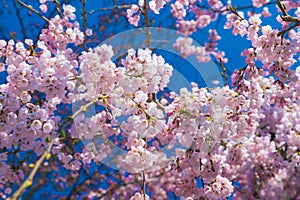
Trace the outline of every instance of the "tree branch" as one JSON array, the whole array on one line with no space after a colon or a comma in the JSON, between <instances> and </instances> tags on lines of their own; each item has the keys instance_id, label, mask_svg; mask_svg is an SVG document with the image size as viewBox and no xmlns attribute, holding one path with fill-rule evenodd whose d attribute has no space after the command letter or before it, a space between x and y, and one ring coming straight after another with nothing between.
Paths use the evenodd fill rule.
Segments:
<instances>
[{"instance_id":1,"label":"tree branch","mask_svg":"<svg viewBox=\"0 0 300 200\"><path fill-rule=\"evenodd\" d=\"M222 59L219 59L219 61L222 72L221 74L224 80L224 86L227 86L228 85L227 81L228 83L228 76L226 70L226 66L225 68L223 61L222 63Z\"/></svg>"},{"instance_id":2,"label":"tree branch","mask_svg":"<svg viewBox=\"0 0 300 200\"><path fill-rule=\"evenodd\" d=\"M63 16L63 12L62 14L60 7L61 5L59 1L57 0L52 0L56 5L56 9L61 17Z\"/></svg>"},{"instance_id":3,"label":"tree branch","mask_svg":"<svg viewBox=\"0 0 300 200\"><path fill-rule=\"evenodd\" d=\"M83 22L82 27L83 25L83 31L85 32L87 28L87 13L85 8L86 2L86 0L80 0L81 4L81 15L82 13Z\"/></svg>"},{"instance_id":4,"label":"tree branch","mask_svg":"<svg viewBox=\"0 0 300 200\"><path fill-rule=\"evenodd\" d=\"M25 3L20 0L16 0L18 4L28 9L33 12L39 16L44 20L49 23L50 20L44 16L38 11L35 9L30 5L25 4Z\"/></svg>"},{"instance_id":5,"label":"tree branch","mask_svg":"<svg viewBox=\"0 0 300 200\"><path fill-rule=\"evenodd\" d=\"M145 19L146 33L146 37L147 47L150 48L150 37L149 24L149 20L148 9L148 5L147 0L144 0L144 13Z\"/></svg>"},{"instance_id":6,"label":"tree branch","mask_svg":"<svg viewBox=\"0 0 300 200\"><path fill-rule=\"evenodd\" d=\"M20 10L19 10L15 1L13 1L14 9L15 7L17 17L19 21L21 29L21 31L23 34L24 39L27 39L26 31L22 18L20 14Z\"/></svg>"},{"instance_id":7,"label":"tree branch","mask_svg":"<svg viewBox=\"0 0 300 200\"><path fill-rule=\"evenodd\" d=\"M90 15L100 11L114 10L117 9L128 9L132 6L130 5L116 5L112 7L99 8L95 10L92 10L87 13L87 15ZM79 18L82 19L83 19L83 17Z\"/></svg>"},{"instance_id":8,"label":"tree branch","mask_svg":"<svg viewBox=\"0 0 300 200\"><path fill-rule=\"evenodd\" d=\"M33 179L39 168L43 162L48 153L49 154L52 147L54 143L54 138L50 143L47 149L37 162L35 164L33 169L26 180L23 183L19 188L12 196L11 198L8 198L8 200L17 200L17 199L23 192L26 188L31 186L32 184Z\"/></svg>"}]
</instances>

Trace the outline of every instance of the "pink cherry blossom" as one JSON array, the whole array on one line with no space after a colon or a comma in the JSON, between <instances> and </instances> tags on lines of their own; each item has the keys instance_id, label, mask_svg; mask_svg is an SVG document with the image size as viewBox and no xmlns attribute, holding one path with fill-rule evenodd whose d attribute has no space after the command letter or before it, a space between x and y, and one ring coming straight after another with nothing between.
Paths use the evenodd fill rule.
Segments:
<instances>
[{"instance_id":1,"label":"pink cherry blossom","mask_svg":"<svg viewBox=\"0 0 300 200\"><path fill-rule=\"evenodd\" d=\"M149 2L149 6L152 11L156 14L159 14L159 10L162 9L166 2L163 0L152 0Z\"/></svg>"},{"instance_id":2,"label":"pink cherry blossom","mask_svg":"<svg viewBox=\"0 0 300 200\"><path fill-rule=\"evenodd\" d=\"M45 4L41 4L39 7L43 13L46 13L48 9L48 6Z\"/></svg>"},{"instance_id":3,"label":"pink cherry blossom","mask_svg":"<svg viewBox=\"0 0 300 200\"><path fill-rule=\"evenodd\" d=\"M167 90L174 68L179 67L176 62L171 66L164 54L150 48L136 48L124 47L126 53L115 61L115 47L107 44L95 45L99 33L97 28L84 27L81 19L77 23L75 14L76 8L70 5L62 5L61 12L46 19L46 26L41 31L38 38L0 40L0 72L5 72L5 79L0 86L0 198L10 198L20 185L25 182L39 158L43 158L31 187L26 186L23 196L31 193L35 187L46 183L43 174L50 175L57 190L63 190L77 182L68 198L111 199L168 199L172 195L185 199L225 199L232 194L234 199L299 199L300 125L300 66L298 68L300 36L297 26L300 14L298 1L277 1L278 16L269 12L269 0L253 0L251 9L234 8L234 2L213 0L206 1L184 0L167 1L151 0L149 4L149 20L154 20L164 10L173 16L172 26L186 37L179 37L173 45L182 58L193 57L199 62L217 61L224 74L227 67L238 67L230 77L232 85L215 88L200 87L197 83L191 83L191 89L181 88L178 93ZM224 42L222 27L235 36L248 41L248 46L240 51L245 66L230 66L230 55L217 44ZM137 25L144 23L146 11L144 1L140 0L134 4L122 5L121 9L130 7L125 13L130 24ZM190 35L204 32L202 45L194 44ZM56 2L40 0L41 15ZM104 164L110 165L115 160L114 167L121 170L106 170ZM265 17L273 17L277 24L266 24ZM119 18L119 7L115 4L113 17ZM81 175L89 172L84 181ZM225 22L217 20L226 16ZM215 22L222 23L215 28ZM49 196L57 199L62 196ZM105 187L99 186L105 181Z\"/></svg>"}]
</instances>

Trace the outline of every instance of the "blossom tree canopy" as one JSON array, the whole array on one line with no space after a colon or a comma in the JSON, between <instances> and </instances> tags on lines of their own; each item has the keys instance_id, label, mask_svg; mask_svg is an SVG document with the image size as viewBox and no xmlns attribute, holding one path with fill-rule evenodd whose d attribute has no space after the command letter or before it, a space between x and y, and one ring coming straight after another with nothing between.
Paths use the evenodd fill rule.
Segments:
<instances>
[{"instance_id":1,"label":"blossom tree canopy","mask_svg":"<svg viewBox=\"0 0 300 200\"><path fill-rule=\"evenodd\" d=\"M3 10L0 15L7 16L13 15L20 26L1 20L0 37L0 198L13 200L22 199L91 199L110 200L114 199L143 200L183 199L187 200L222 199L300 199L300 67L298 67L300 47L300 2L289 0L254 0L250 1L200 0L143 0L127 1L45 0L34 1L16 0L8 1L0 0Z\"/></svg>"}]
</instances>

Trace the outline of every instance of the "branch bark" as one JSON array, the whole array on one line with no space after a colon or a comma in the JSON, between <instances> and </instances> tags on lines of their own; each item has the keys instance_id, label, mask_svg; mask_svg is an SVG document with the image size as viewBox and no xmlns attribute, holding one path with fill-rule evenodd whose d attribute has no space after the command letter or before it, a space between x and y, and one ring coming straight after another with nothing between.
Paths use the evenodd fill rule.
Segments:
<instances>
[{"instance_id":1,"label":"branch bark","mask_svg":"<svg viewBox=\"0 0 300 200\"><path fill-rule=\"evenodd\" d=\"M50 20L44 16L38 11L35 9L30 5L25 4L24 2L20 0L16 0L18 4L28 9L33 12L39 16L44 20L49 23Z\"/></svg>"},{"instance_id":2,"label":"branch bark","mask_svg":"<svg viewBox=\"0 0 300 200\"><path fill-rule=\"evenodd\" d=\"M145 19L146 33L146 37L147 47L150 48L150 38L149 23L149 19L148 8L148 4L147 0L144 0L144 13Z\"/></svg>"},{"instance_id":3,"label":"branch bark","mask_svg":"<svg viewBox=\"0 0 300 200\"><path fill-rule=\"evenodd\" d=\"M23 192L26 188L32 185L32 183L33 179L39 168L43 162L47 155L48 154L49 154L54 143L54 138L50 143L47 149L44 153L35 164L33 169L26 180L23 183L19 188L12 196L13 197L6 199L9 200L17 200L17 199Z\"/></svg>"}]
</instances>

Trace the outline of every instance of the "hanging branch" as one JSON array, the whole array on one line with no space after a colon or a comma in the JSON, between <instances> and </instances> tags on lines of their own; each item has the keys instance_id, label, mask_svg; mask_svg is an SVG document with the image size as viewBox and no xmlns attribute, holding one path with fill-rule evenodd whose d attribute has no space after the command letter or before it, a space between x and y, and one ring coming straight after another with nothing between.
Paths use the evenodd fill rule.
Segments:
<instances>
[{"instance_id":1,"label":"hanging branch","mask_svg":"<svg viewBox=\"0 0 300 200\"><path fill-rule=\"evenodd\" d=\"M143 181L142 185L142 189L143 199L146 200L146 188L145 173L145 169L143 169L142 174L142 181Z\"/></svg>"},{"instance_id":2,"label":"hanging branch","mask_svg":"<svg viewBox=\"0 0 300 200\"><path fill-rule=\"evenodd\" d=\"M14 9L15 7L17 17L19 21L20 25L23 35L24 39L27 39L26 29L24 23L20 14L20 10L19 10L15 1L13 1Z\"/></svg>"},{"instance_id":3,"label":"hanging branch","mask_svg":"<svg viewBox=\"0 0 300 200\"><path fill-rule=\"evenodd\" d=\"M276 4L279 8L283 14L283 16L280 16L283 21L288 22L294 23L293 25L282 31L278 33L278 36L281 36L281 41L283 40L284 36L284 34L297 27L298 26L300 26L300 21L295 17L290 16L286 11L286 6L283 4L282 4L280 0L276 0Z\"/></svg>"},{"instance_id":4,"label":"hanging branch","mask_svg":"<svg viewBox=\"0 0 300 200\"><path fill-rule=\"evenodd\" d=\"M147 0L144 0L144 13L145 19L146 33L146 37L147 47L150 48L150 35L149 26L149 22L148 7Z\"/></svg>"},{"instance_id":5,"label":"hanging branch","mask_svg":"<svg viewBox=\"0 0 300 200\"><path fill-rule=\"evenodd\" d=\"M219 58L219 60L220 66L222 71L221 74L224 80L224 86L227 86L228 84L228 76L226 71L226 67L224 65L224 63L223 63L221 58Z\"/></svg>"},{"instance_id":6,"label":"hanging branch","mask_svg":"<svg viewBox=\"0 0 300 200\"><path fill-rule=\"evenodd\" d=\"M82 23L83 29L84 33L87 29L87 14L85 6L86 6L86 0L80 0L81 4L81 12L83 20L83 25Z\"/></svg>"}]
</instances>

